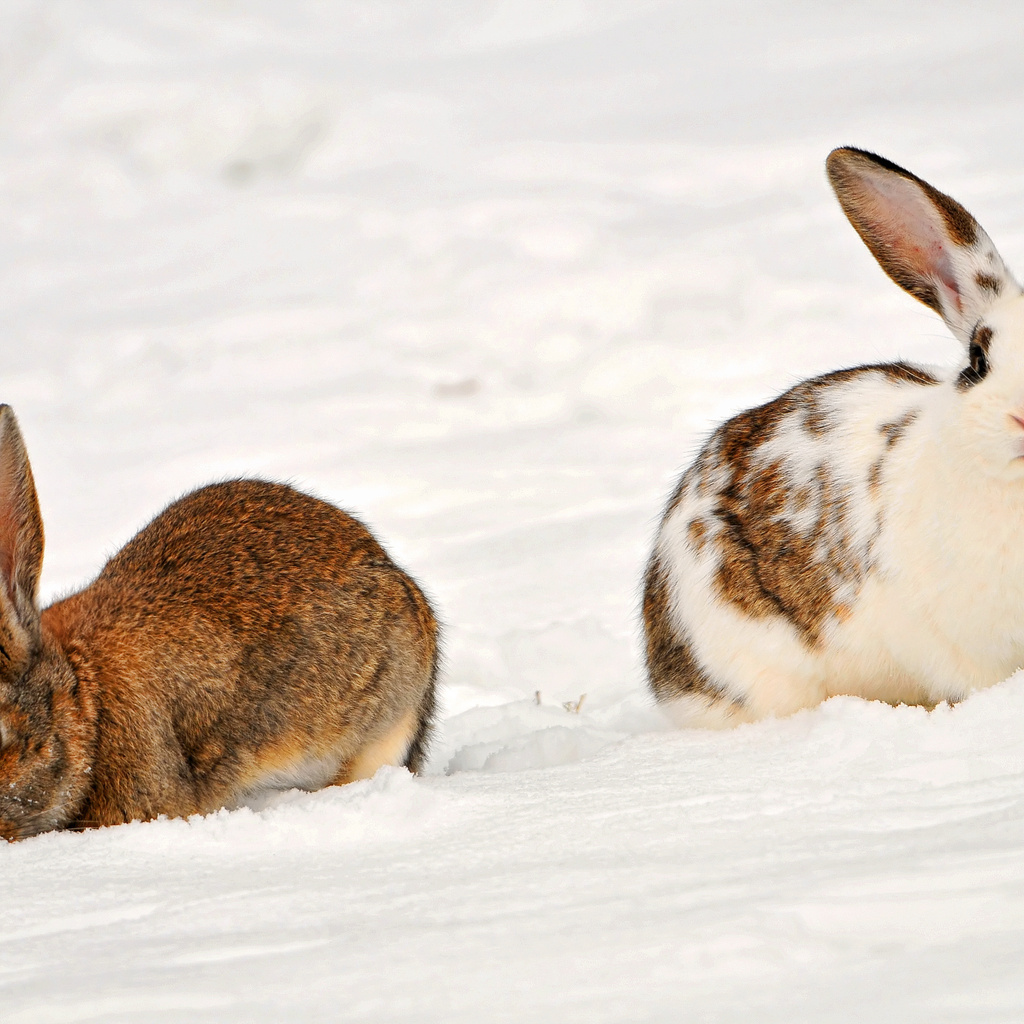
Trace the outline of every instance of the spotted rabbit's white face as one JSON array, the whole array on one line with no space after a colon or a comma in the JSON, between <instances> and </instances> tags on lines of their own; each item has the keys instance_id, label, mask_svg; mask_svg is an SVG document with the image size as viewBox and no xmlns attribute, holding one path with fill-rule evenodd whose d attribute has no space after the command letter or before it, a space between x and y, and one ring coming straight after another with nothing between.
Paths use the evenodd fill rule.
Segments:
<instances>
[{"instance_id":1,"label":"spotted rabbit's white face","mask_svg":"<svg viewBox=\"0 0 1024 1024\"><path fill-rule=\"evenodd\" d=\"M944 418L953 434L944 439L950 446L950 458L966 452L977 469L995 477L1024 481L1024 296L986 232L963 206L914 175L883 158L859 150L846 148L831 153L827 165L829 178L845 213L885 272L904 289L937 312L963 346L964 360L953 375Z\"/></svg>"}]
</instances>

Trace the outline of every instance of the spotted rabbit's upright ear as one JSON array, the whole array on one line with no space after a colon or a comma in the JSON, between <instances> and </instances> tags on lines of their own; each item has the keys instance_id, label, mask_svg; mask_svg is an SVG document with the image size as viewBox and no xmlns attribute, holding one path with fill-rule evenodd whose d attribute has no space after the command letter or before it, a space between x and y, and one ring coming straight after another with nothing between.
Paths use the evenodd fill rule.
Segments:
<instances>
[{"instance_id":1,"label":"spotted rabbit's upright ear","mask_svg":"<svg viewBox=\"0 0 1024 1024\"><path fill-rule=\"evenodd\" d=\"M44 537L36 492L25 446L14 413L8 405L0 405L0 677L17 675L38 647L40 636L40 615L37 602L37 589L42 564Z\"/></svg>"},{"instance_id":2,"label":"spotted rabbit's upright ear","mask_svg":"<svg viewBox=\"0 0 1024 1024\"><path fill-rule=\"evenodd\" d=\"M901 287L940 314L954 335L967 346L976 324L997 297L1021 291L985 231L961 205L911 173L881 157L853 148L838 148L829 155L826 166L829 179L845 214L883 269Z\"/></svg>"}]
</instances>

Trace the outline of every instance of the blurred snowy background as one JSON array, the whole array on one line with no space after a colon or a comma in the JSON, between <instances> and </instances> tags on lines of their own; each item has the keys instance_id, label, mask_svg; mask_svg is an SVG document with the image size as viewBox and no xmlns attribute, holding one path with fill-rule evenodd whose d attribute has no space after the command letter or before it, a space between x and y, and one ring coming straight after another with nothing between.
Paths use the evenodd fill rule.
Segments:
<instances>
[{"instance_id":1,"label":"blurred snowy background","mask_svg":"<svg viewBox=\"0 0 1024 1024\"><path fill-rule=\"evenodd\" d=\"M823 159L834 145L857 144L899 161L967 204L1017 269L1024 269L1024 10L1016 4L783 2L302 0L0 0L0 399L15 406L30 449L47 530L44 596L77 586L169 499L207 480L246 473L293 481L362 516L433 597L448 628L444 710L428 778L385 772L372 782L208 819L42 838L0 850L0 1019L6 1021L928 1021L1024 1020L1024 680L931 715L850 700L725 735L669 732L643 693L637 610L640 573L665 496L704 435L718 420L815 372L877 358L948 362L957 351L939 320L887 282L842 216L824 180ZM588 694L580 715L560 706Z\"/></svg>"}]
</instances>

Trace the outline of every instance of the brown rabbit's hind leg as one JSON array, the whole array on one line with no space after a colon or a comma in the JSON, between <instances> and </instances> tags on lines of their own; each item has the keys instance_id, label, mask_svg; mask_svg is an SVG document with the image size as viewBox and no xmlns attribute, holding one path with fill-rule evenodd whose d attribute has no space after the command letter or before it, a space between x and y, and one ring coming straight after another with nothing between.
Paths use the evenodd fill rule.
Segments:
<instances>
[{"instance_id":1,"label":"brown rabbit's hind leg","mask_svg":"<svg viewBox=\"0 0 1024 1024\"><path fill-rule=\"evenodd\" d=\"M263 755L259 768L247 781L239 798L228 805L235 806L257 800L267 793L297 788L312 792L331 785L341 785L373 777L384 765L405 766L410 752L416 742L420 728L420 717L416 709L411 709L396 722L367 736L362 743L353 744L351 732L330 749L317 752L309 749L300 735L280 744L271 756Z\"/></svg>"},{"instance_id":2,"label":"brown rabbit's hind leg","mask_svg":"<svg viewBox=\"0 0 1024 1024\"><path fill-rule=\"evenodd\" d=\"M375 735L359 749L357 753L344 763L332 782L336 785L343 785L355 781L372 778L380 768L386 765L405 767L409 753L418 737L420 718L416 710L410 710L396 723L383 732Z\"/></svg>"},{"instance_id":3,"label":"brown rabbit's hind leg","mask_svg":"<svg viewBox=\"0 0 1024 1024\"><path fill-rule=\"evenodd\" d=\"M230 809L253 804L260 805L268 795L293 789L299 789L312 792L332 784L345 755L335 749L318 751L310 749L305 737L297 735L284 738L271 749L265 749L235 785L235 798L223 801L223 805ZM215 810L220 801L215 800L209 810Z\"/></svg>"},{"instance_id":4,"label":"brown rabbit's hind leg","mask_svg":"<svg viewBox=\"0 0 1024 1024\"><path fill-rule=\"evenodd\" d=\"M354 754L346 760L334 780L337 785L372 777L384 765L408 768L412 773L419 773L425 761L435 707L435 694L439 668L438 625L429 604L415 585L405 577L399 577L400 589L395 593L396 602L405 614L404 634L393 640L388 660L376 666L373 676L383 682L384 690L403 694L392 706L392 714L386 724L368 734Z\"/></svg>"}]
</instances>

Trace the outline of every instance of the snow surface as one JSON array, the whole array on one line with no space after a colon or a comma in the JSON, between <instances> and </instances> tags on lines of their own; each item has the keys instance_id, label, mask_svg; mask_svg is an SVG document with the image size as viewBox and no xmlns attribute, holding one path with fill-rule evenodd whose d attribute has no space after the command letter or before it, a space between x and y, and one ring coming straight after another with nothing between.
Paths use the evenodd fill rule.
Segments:
<instances>
[{"instance_id":1,"label":"snow surface","mask_svg":"<svg viewBox=\"0 0 1024 1024\"><path fill-rule=\"evenodd\" d=\"M845 221L824 182L823 158L835 144L863 145L907 165L971 207L1012 265L1024 266L1024 9L1017 3L667 3L660 0L394 0L93 0L5 0L0 6L0 397L15 407L28 442L47 528L46 596L77 586L171 497L209 480L247 472L294 481L360 514L428 588L448 625L444 710L427 776L385 769L374 780L209 817L46 836L0 848L0 1020L7 1024L83 1021L922 1021L1022 1021L1024 1006L1024 676L935 713L838 698L811 712L722 734L670 730L643 692L637 619L639 577L665 495L706 432L722 418L814 372L875 359L952 360L957 349L937 319L886 281Z\"/></svg>"}]
</instances>

